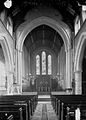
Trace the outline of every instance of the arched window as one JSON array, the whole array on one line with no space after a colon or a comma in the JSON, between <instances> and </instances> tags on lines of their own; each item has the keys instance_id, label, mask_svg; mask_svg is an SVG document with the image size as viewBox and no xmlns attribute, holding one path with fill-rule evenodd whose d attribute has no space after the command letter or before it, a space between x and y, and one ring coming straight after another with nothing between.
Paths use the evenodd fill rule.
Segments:
<instances>
[{"instance_id":1,"label":"arched window","mask_svg":"<svg viewBox=\"0 0 86 120\"><path fill-rule=\"evenodd\" d=\"M40 52L40 54L37 54L36 57L36 75L41 75L39 74L43 75L47 75L45 74L50 75L52 74L52 56L45 51L41 51L43 52Z\"/></svg>"},{"instance_id":2,"label":"arched window","mask_svg":"<svg viewBox=\"0 0 86 120\"><path fill-rule=\"evenodd\" d=\"M52 66L51 60L52 62L51 57L51 55L48 55L48 74L50 75L52 71L51 68L52 68L51 64Z\"/></svg>"},{"instance_id":3,"label":"arched window","mask_svg":"<svg viewBox=\"0 0 86 120\"><path fill-rule=\"evenodd\" d=\"M45 75L46 73L46 54L44 50L42 53L42 75Z\"/></svg>"},{"instance_id":4,"label":"arched window","mask_svg":"<svg viewBox=\"0 0 86 120\"><path fill-rule=\"evenodd\" d=\"M40 56L38 54L36 57L36 74L39 75L40 75Z\"/></svg>"}]
</instances>

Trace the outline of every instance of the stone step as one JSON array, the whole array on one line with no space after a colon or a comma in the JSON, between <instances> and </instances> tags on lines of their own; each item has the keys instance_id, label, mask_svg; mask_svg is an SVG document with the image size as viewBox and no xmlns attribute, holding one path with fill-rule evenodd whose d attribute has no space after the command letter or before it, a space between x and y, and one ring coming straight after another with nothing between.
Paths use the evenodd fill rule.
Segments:
<instances>
[{"instance_id":1,"label":"stone step","mask_svg":"<svg viewBox=\"0 0 86 120\"><path fill-rule=\"evenodd\" d=\"M50 95L39 95L38 97L38 101L51 101L51 99Z\"/></svg>"}]
</instances>

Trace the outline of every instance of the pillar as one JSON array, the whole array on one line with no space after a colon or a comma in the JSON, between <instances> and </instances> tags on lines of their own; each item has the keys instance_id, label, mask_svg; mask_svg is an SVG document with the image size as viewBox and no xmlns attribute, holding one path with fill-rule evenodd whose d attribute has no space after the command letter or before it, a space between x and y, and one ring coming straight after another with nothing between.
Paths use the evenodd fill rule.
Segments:
<instances>
[{"instance_id":1,"label":"pillar","mask_svg":"<svg viewBox=\"0 0 86 120\"><path fill-rule=\"evenodd\" d=\"M12 90L13 82L13 72L9 71L7 73L7 94L11 94Z\"/></svg>"},{"instance_id":2,"label":"pillar","mask_svg":"<svg viewBox=\"0 0 86 120\"><path fill-rule=\"evenodd\" d=\"M17 88L19 92L22 93L22 51L16 50L16 68L15 66L16 70L16 81L14 85L16 88L16 90ZM15 86L15 84L16 84L16 85Z\"/></svg>"},{"instance_id":3,"label":"pillar","mask_svg":"<svg viewBox=\"0 0 86 120\"><path fill-rule=\"evenodd\" d=\"M82 94L82 71L81 70L77 70L76 72L75 70L75 94Z\"/></svg>"},{"instance_id":4,"label":"pillar","mask_svg":"<svg viewBox=\"0 0 86 120\"><path fill-rule=\"evenodd\" d=\"M69 48L66 52L66 92L69 92L67 93L71 92L71 49Z\"/></svg>"},{"instance_id":5,"label":"pillar","mask_svg":"<svg viewBox=\"0 0 86 120\"><path fill-rule=\"evenodd\" d=\"M17 78L18 81L17 82L20 86L20 90L22 93L22 51L18 51L18 65Z\"/></svg>"}]
</instances>

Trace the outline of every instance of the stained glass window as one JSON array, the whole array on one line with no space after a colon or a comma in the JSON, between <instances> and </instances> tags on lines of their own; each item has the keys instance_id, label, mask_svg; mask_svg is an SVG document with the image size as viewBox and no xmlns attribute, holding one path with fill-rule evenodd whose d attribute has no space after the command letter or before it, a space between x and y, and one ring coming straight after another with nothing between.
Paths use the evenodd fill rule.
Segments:
<instances>
[{"instance_id":1,"label":"stained glass window","mask_svg":"<svg viewBox=\"0 0 86 120\"><path fill-rule=\"evenodd\" d=\"M51 55L48 55L48 74L50 75L52 71L51 68Z\"/></svg>"},{"instance_id":2,"label":"stained glass window","mask_svg":"<svg viewBox=\"0 0 86 120\"><path fill-rule=\"evenodd\" d=\"M42 53L42 75L45 75L46 73L46 54L44 50Z\"/></svg>"},{"instance_id":3,"label":"stained glass window","mask_svg":"<svg viewBox=\"0 0 86 120\"><path fill-rule=\"evenodd\" d=\"M40 75L40 56L38 54L36 57L36 74L39 75Z\"/></svg>"},{"instance_id":4,"label":"stained glass window","mask_svg":"<svg viewBox=\"0 0 86 120\"><path fill-rule=\"evenodd\" d=\"M45 51L42 51L40 55L36 55L36 75L41 75L39 74L46 75L46 74L51 75L52 73L52 56L47 53L47 55Z\"/></svg>"}]
</instances>

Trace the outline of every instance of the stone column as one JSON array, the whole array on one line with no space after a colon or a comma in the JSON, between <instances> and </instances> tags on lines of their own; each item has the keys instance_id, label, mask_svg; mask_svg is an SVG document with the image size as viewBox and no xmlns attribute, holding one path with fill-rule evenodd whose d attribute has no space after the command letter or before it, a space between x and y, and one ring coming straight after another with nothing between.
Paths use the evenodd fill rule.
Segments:
<instances>
[{"instance_id":1,"label":"stone column","mask_svg":"<svg viewBox=\"0 0 86 120\"><path fill-rule=\"evenodd\" d=\"M13 85L16 87L20 90L18 90L21 94L22 92L22 51L16 50L16 80L15 84L17 85ZM19 87L17 87L17 86L18 86Z\"/></svg>"},{"instance_id":2,"label":"stone column","mask_svg":"<svg viewBox=\"0 0 86 120\"><path fill-rule=\"evenodd\" d=\"M20 90L22 93L22 51L18 51L18 65L17 78L18 81L17 81L20 86Z\"/></svg>"},{"instance_id":3,"label":"stone column","mask_svg":"<svg viewBox=\"0 0 86 120\"><path fill-rule=\"evenodd\" d=\"M66 52L66 91L67 93L71 92L71 49L68 49Z\"/></svg>"},{"instance_id":4,"label":"stone column","mask_svg":"<svg viewBox=\"0 0 86 120\"><path fill-rule=\"evenodd\" d=\"M75 94L82 94L82 71L81 70L77 70L76 72L75 70Z\"/></svg>"},{"instance_id":5,"label":"stone column","mask_svg":"<svg viewBox=\"0 0 86 120\"><path fill-rule=\"evenodd\" d=\"M9 71L7 73L7 94L11 94L12 93L13 81L13 72Z\"/></svg>"}]
</instances>

